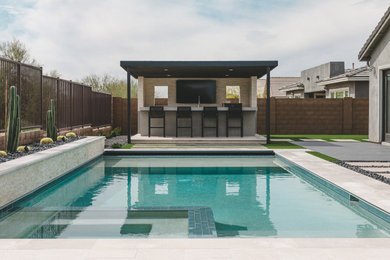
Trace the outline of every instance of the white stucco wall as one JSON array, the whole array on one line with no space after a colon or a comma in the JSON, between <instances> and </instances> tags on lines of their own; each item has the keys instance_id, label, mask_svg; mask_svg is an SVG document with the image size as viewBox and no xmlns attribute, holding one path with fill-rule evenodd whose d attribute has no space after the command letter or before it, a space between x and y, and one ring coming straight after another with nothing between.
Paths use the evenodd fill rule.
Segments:
<instances>
[{"instance_id":1,"label":"white stucco wall","mask_svg":"<svg viewBox=\"0 0 390 260\"><path fill-rule=\"evenodd\" d=\"M370 141L375 142L381 142L383 133L382 132L382 97L383 87L382 83L383 79L383 71L390 69L390 31L389 29L380 42L376 47L371 56L370 64L372 67L370 73L369 102L369 137Z\"/></svg>"}]
</instances>

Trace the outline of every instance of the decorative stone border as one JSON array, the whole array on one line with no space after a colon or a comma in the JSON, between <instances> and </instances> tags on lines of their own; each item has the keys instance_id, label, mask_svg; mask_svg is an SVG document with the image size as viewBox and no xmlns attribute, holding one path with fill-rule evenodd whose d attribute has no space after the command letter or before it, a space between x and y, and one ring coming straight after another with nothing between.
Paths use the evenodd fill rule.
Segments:
<instances>
[{"instance_id":1,"label":"decorative stone border","mask_svg":"<svg viewBox=\"0 0 390 260\"><path fill-rule=\"evenodd\" d=\"M83 139L30 155L0 164L0 209L7 207L15 201L27 195L85 163L101 155L104 150L104 143L105 137L88 137Z\"/></svg>"}]
</instances>

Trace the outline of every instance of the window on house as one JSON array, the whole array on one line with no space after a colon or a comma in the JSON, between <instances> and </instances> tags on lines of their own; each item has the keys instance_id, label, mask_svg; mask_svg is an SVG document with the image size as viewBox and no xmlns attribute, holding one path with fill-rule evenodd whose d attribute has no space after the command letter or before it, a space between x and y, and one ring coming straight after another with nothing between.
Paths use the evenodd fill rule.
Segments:
<instances>
[{"instance_id":1,"label":"window on house","mask_svg":"<svg viewBox=\"0 0 390 260\"><path fill-rule=\"evenodd\" d=\"M240 103L240 86L226 86L226 101L233 103Z\"/></svg>"},{"instance_id":2,"label":"window on house","mask_svg":"<svg viewBox=\"0 0 390 260\"><path fill-rule=\"evenodd\" d=\"M344 93L345 93L344 97L349 97L349 91L345 91Z\"/></svg>"},{"instance_id":3,"label":"window on house","mask_svg":"<svg viewBox=\"0 0 390 260\"><path fill-rule=\"evenodd\" d=\"M335 98L335 92L331 92L330 95L332 99Z\"/></svg>"},{"instance_id":4,"label":"window on house","mask_svg":"<svg viewBox=\"0 0 390 260\"><path fill-rule=\"evenodd\" d=\"M159 106L164 106L168 105L168 86L155 86L154 89L154 105Z\"/></svg>"},{"instance_id":5,"label":"window on house","mask_svg":"<svg viewBox=\"0 0 390 260\"><path fill-rule=\"evenodd\" d=\"M337 92L336 93L336 98L343 98L344 97L344 93L345 92L339 91Z\"/></svg>"}]
</instances>

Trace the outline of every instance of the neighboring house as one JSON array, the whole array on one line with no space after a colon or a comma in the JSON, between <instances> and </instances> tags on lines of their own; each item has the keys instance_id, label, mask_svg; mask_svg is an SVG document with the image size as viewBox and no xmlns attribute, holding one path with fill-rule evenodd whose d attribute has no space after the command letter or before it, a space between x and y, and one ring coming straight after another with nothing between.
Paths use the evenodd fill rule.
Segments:
<instances>
[{"instance_id":1,"label":"neighboring house","mask_svg":"<svg viewBox=\"0 0 390 260\"><path fill-rule=\"evenodd\" d=\"M318 81L329 78L345 73L344 62L330 62L325 64L324 64L305 70L301 72L301 81L304 87L305 98L325 98L325 91L324 87L317 84Z\"/></svg>"},{"instance_id":2,"label":"neighboring house","mask_svg":"<svg viewBox=\"0 0 390 260\"><path fill-rule=\"evenodd\" d=\"M304 98L304 86L300 81L289 85L284 86L281 88L279 90L286 93L286 96L289 98Z\"/></svg>"},{"instance_id":3,"label":"neighboring house","mask_svg":"<svg viewBox=\"0 0 390 260\"><path fill-rule=\"evenodd\" d=\"M321 80L317 82L317 85L324 88L326 92L326 98L342 98L346 97L359 98L368 98L369 92L369 74L368 67L365 66L360 68L349 70L348 69L346 73L332 77L328 79Z\"/></svg>"},{"instance_id":4,"label":"neighboring house","mask_svg":"<svg viewBox=\"0 0 390 260\"><path fill-rule=\"evenodd\" d=\"M279 89L280 91L285 92L287 97L292 98L341 98L349 96L352 97L367 97L368 93L368 73L367 68L361 68L349 70L345 70L344 66L344 62L336 62L334 61L301 71L300 81L289 85L286 85Z\"/></svg>"},{"instance_id":5,"label":"neighboring house","mask_svg":"<svg viewBox=\"0 0 390 260\"><path fill-rule=\"evenodd\" d=\"M362 48L358 56L360 61L367 61L370 68L369 73L369 139L373 142L381 142L383 141L390 142L390 8L389 8L376 27Z\"/></svg>"},{"instance_id":6,"label":"neighboring house","mask_svg":"<svg viewBox=\"0 0 390 260\"><path fill-rule=\"evenodd\" d=\"M296 83L300 81L300 77L271 77L270 81L271 89L271 97L280 98L287 98L286 93L286 92L280 90L281 87L291 84ZM258 95L256 95L260 98L265 98L266 96L265 88L266 84L266 80L264 79L259 79L257 82L257 91Z\"/></svg>"}]
</instances>

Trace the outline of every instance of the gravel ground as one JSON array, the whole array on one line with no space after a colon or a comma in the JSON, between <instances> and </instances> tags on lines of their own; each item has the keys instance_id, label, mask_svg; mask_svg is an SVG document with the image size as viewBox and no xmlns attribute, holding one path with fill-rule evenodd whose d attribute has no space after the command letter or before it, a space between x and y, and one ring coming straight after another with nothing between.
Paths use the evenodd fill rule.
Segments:
<instances>
[{"instance_id":1,"label":"gravel ground","mask_svg":"<svg viewBox=\"0 0 390 260\"><path fill-rule=\"evenodd\" d=\"M119 143L119 144L123 145L127 144L127 136L125 135L120 135L122 136L118 136L108 139L105 140L105 148L111 148L111 145L115 143Z\"/></svg>"},{"instance_id":2,"label":"gravel ground","mask_svg":"<svg viewBox=\"0 0 390 260\"><path fill-rule=\"evenodd\" d=\"M10 153L9 152L7 156L0 156L0 163L2 163L15 159L28 155L41 151L45 150L68 143L79 140L85 138L84 136L80 136L82 137L68 138L67 140L63 141L55 141L54 143L50 144L43 144L37 143L29 144L28 146L30 147L30 151L26 152L20 152Z\"/></svg>"}]
</instances>

